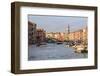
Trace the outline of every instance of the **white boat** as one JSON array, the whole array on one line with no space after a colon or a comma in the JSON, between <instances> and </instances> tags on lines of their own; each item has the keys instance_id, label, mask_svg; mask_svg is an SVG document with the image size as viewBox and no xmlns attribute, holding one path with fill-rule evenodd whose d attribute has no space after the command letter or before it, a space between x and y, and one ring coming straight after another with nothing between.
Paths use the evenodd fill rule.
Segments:
<instances>
[{"instance_id":1,"label":"white boat","mask_svg":"<svg viewBox=\"0 0 100 76\"><path fill-rule=\"evenodd\" d=\"M86 53L87 51L87 50L84 45L76 45L78 46L74 46L75 50L75 52L80 53Z\"/></svg>"},{"instance_id":2,"label":"white boat","mask_svg":"<svg viewBox=\"0 0 100 76\"><path fill-rule=\"evenodd\" d=\"M65 45L65 47L71 47L69 45Z\"/></svg>"}]
</instances>

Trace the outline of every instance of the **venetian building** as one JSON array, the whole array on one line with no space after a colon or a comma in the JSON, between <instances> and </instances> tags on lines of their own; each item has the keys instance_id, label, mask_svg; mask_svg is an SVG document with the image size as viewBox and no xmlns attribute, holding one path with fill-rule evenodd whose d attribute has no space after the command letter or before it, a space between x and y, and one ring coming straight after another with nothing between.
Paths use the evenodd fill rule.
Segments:
<instances>
[{"instance_id":1,"label":"venetian building","mask_svg":"<svg viewBox=\"0 0 100 76\"><path fill-rule=\"evenodd\" d=\"M75 39L75 32L70 32L69 36L69 40L74 41Z\"/></svg>"},{"instance_id":2,"label":"venetian building","mask_svg":"<svg viewBox=\"0 0 100 76\"><path fill-rule=\"evenodd\" d=\"M36 24L32 22L28 21L28 44L35 44L36 42Z\"/></svg>"},{"instance_id":3,"label":"venetian building","mask_svg":"<svg viewBox=\"0 0 100 76\"><path fill-rule=\"evenodd\" d=\"M87 27L83 29L83 38L84 44L87 44L88 42L88 38L87 40L88 36L88 31Z\"/></svg>"},{"instance_id":4,"label":"venetian building","mask_svg":"<svg viewBox=\"0 0 100 76\"><path fill-rule=\"evenodd\" d=\"M83 30L81 29L75 32L75 41L82 41L82 39L83 35L82 37Z\"/></svg>"},{"instance_id":5,"label":"venetian building","mask_svg":"<svg viewBox=\"0 0 100 76\"><path fill-rule=\"evenodd\" d=\"M51 32L46 32L46 38L55 38L55 33Z\"/></svg>"},{"instance_id":6,"label":"venetian building","mask_svg":"<svg viewBox=\"0 0 100 76\"><path fill-rule=\"evenodd\" d=\"M36 37L38 38L37 41L39 38L40 42L44 42L46 39L46 31L45 33L44 29L37 29L36 32Z\"/></svg>"},{"instance_id":7,"label":"venetian building","mask_svg":"<svg viewBox=\"0 0 100 76\"><path fill-rule=\"evenodd\" d=\"M61 41L63 41L67 38L65 38L65 33L63 31L61 34Z\"/></svg>"}]
</instances>

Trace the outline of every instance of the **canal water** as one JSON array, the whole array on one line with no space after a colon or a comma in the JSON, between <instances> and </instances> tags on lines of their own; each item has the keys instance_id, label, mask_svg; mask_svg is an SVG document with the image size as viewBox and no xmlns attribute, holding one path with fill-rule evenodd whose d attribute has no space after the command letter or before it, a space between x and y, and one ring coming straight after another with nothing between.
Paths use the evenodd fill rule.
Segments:
<instances>
[{"instance_id":1,"label":"canal water","mask_svg":"<svg viewBox=\"0 0 100 76\"><path fill-rule=\"evenodd\" d=\"M87 58L88 57L88 53L83 53L85 54L79 53L75 53L74 51L76 50L74 48L68 47L67 47L63 44L58 44L60 45L56 44L48 43L50 44L42 45L38 47L36 45L32 45L28 47L28 60L48 60L63 59L72 59Z\"/></svg>"}]
</instances>

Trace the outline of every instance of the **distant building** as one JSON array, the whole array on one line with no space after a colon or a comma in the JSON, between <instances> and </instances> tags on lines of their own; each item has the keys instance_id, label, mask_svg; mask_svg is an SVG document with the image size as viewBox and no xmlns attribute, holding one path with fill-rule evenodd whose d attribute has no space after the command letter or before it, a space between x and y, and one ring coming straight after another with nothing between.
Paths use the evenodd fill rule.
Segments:
<instances>
[{"instance_id":1,"label":"distant building","mask_svg":"<svg viewBox=\"0 0 100 76\"><path fill-rule=\"evenodd\" d=\"M61 35L61 41L67 40L66 39L66 33L62 32Z\"/></svg>"},{"instance_id":2,"label":"distant building","mask_svg":"<svg viewBox=\"0 0 100 76\"><path fill-rule=\"evenodd\" d=\"M75 32L71 32L69 35L69 40L71 40L71 41L75 40Z\"/></svg>"},{"instance_id":3,"label":"distant building","mask_svg":"<svg viewBox=\"0 0 100 76\"><path fill-rule=\"evenodd\" d=\"M64 34L60 32L56 32L55 34L55 38L60 41L64 41Z\"/></svg>"},{"instance_id":4,"label":"distant building","mask_svg":"<svg viewBox=\"0 0 100 76\"><path fill-rule=\"evenodd\" d=\"M83 29L83 38L82 36L84 43L82 44L87 44L88 42L88 38L87 40L88 36L88 32L87 27Z\"/></svg>"},{"instance_id":5,"label":"distant building","mask_svg":"<svg viewBox=\"0 0 100 76\"><path fill-rule=\"evenodd\" d=\"M53 32L48 32L50 33L46 32L46 38L55 38L55 33Z\"/></svg>"},{"instance_id":6,"label":"distant building","mask_svg":"<svg viewBox=\"0 0 100 76\"><path fill-rule=\"evenodd\" d=\"M36 43L36 24L32 22L28 21L28 44L32 44Z\"/></svg>"},{"instance_id":7,"label":"distant building","mask_svg":"<svg viewBox=\"0 0 100 76\"><path fill-rule=\"evenodd\" d=\"M61 32L48 32L50 33L46 33L46 38L56 39L57 40L64 41L65 39L65 33Z\"/></svg>"},{"instance_id":8,"label":"distant building","mask_svg":"<svg viewBox=\"0 0 100 76\"><path fill-rule=\"evenodd\" d=\"M77 41L81 41L83 36L83 30L81 29L75 32L74 33L74 40Z\"/></svg>"},{"instance_id":9,"label":"distant building","mask_svg":"<svg viewBox=\"0 0 100 76\"><path fill-rule=\"evenodd\" d=\"M46 38L46 34L44 30L42 29L37 29L36 31L36 35L37 41L39 38L40 42L44 42Z\"/></svg>"},{"instance_id":10,"label":"distant building","mask_svg":"<svg viewBox=\"0 0 100 76\"><path fill-rule=\"evenodd\" d=\"M87 28L82 28L84 29L80 29L76 31L72 32L69 33L69 40L76 41L83 41L87 40Z\"/></svg>"}]
</instances>

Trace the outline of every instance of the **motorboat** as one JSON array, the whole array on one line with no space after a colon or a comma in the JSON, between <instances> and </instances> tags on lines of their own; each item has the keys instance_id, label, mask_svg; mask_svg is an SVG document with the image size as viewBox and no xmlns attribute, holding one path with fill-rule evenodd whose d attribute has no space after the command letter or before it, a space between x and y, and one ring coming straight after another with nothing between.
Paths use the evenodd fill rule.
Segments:
<instances>
[{"instance_id":1,"label":"motorboat","mask_svg":"<svg viewBox=\"0 0 100 76\"><path fill-rule=\"evenodd\" d=\"M76 48L75 49L75 52L80 53L87 53L88 52L87 48L83 45L77 45L72 47Z\"/></svg>"}]
</instances>

